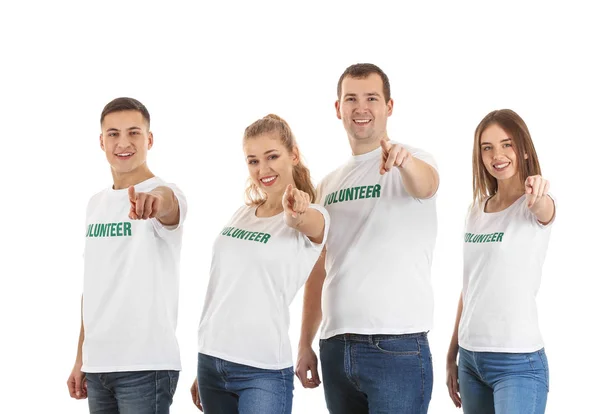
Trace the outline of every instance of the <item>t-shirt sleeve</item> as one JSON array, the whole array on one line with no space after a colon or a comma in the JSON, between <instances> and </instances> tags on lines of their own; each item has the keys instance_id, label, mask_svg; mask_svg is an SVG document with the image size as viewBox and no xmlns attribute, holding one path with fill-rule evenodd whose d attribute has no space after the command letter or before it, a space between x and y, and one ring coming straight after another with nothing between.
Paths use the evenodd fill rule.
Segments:
<instances>
[{"instance_id":1,"label":"t-shirt sleeve","mask_svg":"<svg viewBox=\"0 0 600 414\"><path fill-rule=\"evenodd\" d=\"M468 229L471 218L474 212L477 208L481 208L479 202L475 201L470 203L469 204L466 209L466 213L464 217L463 228L463 233L466 233Z\"/></svg>"},{"instance_id":2,"label":"t-shirt sleeve","mask_svg":"<svg viewBox=\"0 0 600 414\"><path fill-rule=\"evenodd\" d=\"M311 204L309 207L318 211L323 215L324 221L324 230L323 241L320 243L315 243L310 240L306 235L303 235L305 240L310 247L320 250L325 246L330 226L330 218L329 214L325 208L319 205L315 204Z\"/></svg>"},{"instance_id":3,"label":"t-shirt sleeve","mask_svg":"<svg viewBox=\"0 0 600 414\"><path fill-rule=\"evenodd\" d=\"M418 148L413 147L401 144L400 144L410 152L412 156L425 162L429 165L433 167L436 171L438 171L438 167L436 162L434 158L430 153Z\"/></svg>"},{"instance_id":4,"label":"t-shirt sleeve","mask_svg":"<svg viewBox=\"0 0 600 414\"><path fill-rule=\"evenodd\" d=\"M413 157L418 159L426 163L432 167L439 174L438 166L433 156L429 153L421 149L398 143L410 152ZM439 187L439 181L438 183L438 187L435 191L434 195L427 199L416 199L420 202L427 200L434 200L437 198Z\"/></svg>"},{"instance_id":5,"label":"t-shirt sleeve","mask_svg":"<svg viewBox=\"0 0 600 414\"><path fill-rule=\"evenodd\" d=\"M84 229L83 233L84 237L83 241L82 258L85 259L85 254L87 242L88 222L90 214L90 211L93 204L97 195L95 195L89 199L87 204L86 207L86 211L84 219Z\"/></svg>"},{"instance_id":6,"label":"t-shirt sleeve","mask_svg":"<svg viewBox=\"0 0 600 414\"><path fill-rule=\"evenodd\" d=\"M321 204L323 188L323 180L317 185L316 190L316 194L314 202L316 204Z\"/></svg>"},{"instance_id":7,"label":"t-shirt sleeve","mask_svg":"<svg viewBox=\"0 0 600 414\"><path fill-rule=\"evenodd\" d=\"M87 237L86 235L88 230L87 225L87 223L84 227L84 235L82 253L82 258L85 259L86 248L87 242L86 242Z\"/></svg>"},{"instance_id":8,"label":"t-shirt sleeve","mask_svg":"<svg viewBox=\"0 0 600 414\"><path fill-rule=\"evenodd\" d=\"M169 226L162 224L159 220L155 218L151 220L156 231L161 237L168 236L172 234L176 233L181 230L187 216L187 200L183 192L175 184L167 183L159 185L168 187L172 190L178 202L179 208L180 219L178 224Z\"/></svg>"},{"instance_id":9,"label":"t-shirt sleeve","mask_svg":"<svg viewBox=\"0 0 600 414\"><path fill-rule=\"evenodd\" d=\"M549 193L548 192L548 196L553 200L554 204L554 214L549 223L545 224L540 223L536 216L527 207L525 203L525 207L527 210L529 218L532 224L542 229L549 229L553 224L555 220L556 215L557 205L555 196Z\"/></svg>"}]
</instances>

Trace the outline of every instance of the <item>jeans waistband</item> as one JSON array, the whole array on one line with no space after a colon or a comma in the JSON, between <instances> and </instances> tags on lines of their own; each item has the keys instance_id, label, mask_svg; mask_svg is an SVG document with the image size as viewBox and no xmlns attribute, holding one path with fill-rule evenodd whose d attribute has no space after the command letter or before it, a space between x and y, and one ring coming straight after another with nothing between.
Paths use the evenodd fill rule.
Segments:
<instances>
[{"instance_id":1,"label":"jeans waistband","mask_svg":"<svg viewBox=\"0 0 600 414\"><path fill-rule=\"evenodd\" d=\"M369 335L349 333L336 335L328 339L335 340L357 342L371 343L375 343L379 341L385 340L398 339L405 339L418 338L427 339L428 332L417 332L419 333L397 334L375 334Z\"/></svg>"}]
</instances>

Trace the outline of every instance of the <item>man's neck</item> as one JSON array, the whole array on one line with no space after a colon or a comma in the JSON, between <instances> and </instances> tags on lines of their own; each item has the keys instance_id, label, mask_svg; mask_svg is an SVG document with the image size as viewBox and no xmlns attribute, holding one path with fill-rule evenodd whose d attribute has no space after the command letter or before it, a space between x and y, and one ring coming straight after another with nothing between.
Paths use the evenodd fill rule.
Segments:
<instances>
[{"instance_id":1,"label":"man's neck","mask_svg":"<svg viewBox=\"0 0 600 414\"><path fill-rule=\"evenodd\" d=\"M142 182L150 178L154 177L154 174L150 171L145 163L143 165L130 172L124 173L119 173L112 169L111 170L113 177L113 189L118 190L127 188L133 186Z\"/></svg>"},{"instance_id":2,"label":"man's neck","mask_svg":"<svg viewBox=\"0 0 600 414\"><path fill-rule=\"evenodd\" d=\"M380 136L376 138L361 140L357 140L352 137L348 134L348 139L350 144L353 156L356 156L365 154L375 150L381 145L380 142L382 138L388 140L387 132L385 132L383 136Z\"/></svg>"}]
</instances>

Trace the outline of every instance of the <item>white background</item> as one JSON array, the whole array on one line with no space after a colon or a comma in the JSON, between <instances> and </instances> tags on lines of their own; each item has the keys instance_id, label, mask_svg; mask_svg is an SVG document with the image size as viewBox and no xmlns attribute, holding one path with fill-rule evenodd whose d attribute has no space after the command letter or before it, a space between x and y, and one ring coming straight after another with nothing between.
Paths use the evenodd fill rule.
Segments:
<instances>
[{"instance_id":1,"label":"white background","mask_svg":"<svg viewBox=\"0 0 600 414\"><path fill-rule=\"evenodd\" d=\"M0 115L2 192L1 197L2 233L0 298L2 374L0 380L3 413L86 412L88 403L69 399L66 382L74 361L79 328L85 205L92 194L112 184L109 168L98 144L100 111L108 101L122 95L140 99L151 112L155 145L149 154L150 170L166 180L176 182L187 194L190 209L184 237L178 331L183 367L172 413L195 413L189 394L196 367L196 331L207 281L212 240L241 203L246 172L240 143L245 126L268 113L277 113L290 123L316 183L351 154L343 127L334 112L337 79L348 65L360 62L376 63L389 75L395 106L387 127L391 138L430 151L438 161L441 179L438 202L439 227L433 269L436 306L434 331L430 332L435 380L430 413L456 413L445 388L445 356L453 325L462 272L462 225L471 194L471 153L474 128L483 116L493 109L510 108L520 113L530 128L546 178L558 200L558 211L537 303L550 366L551 385L547 413L596 413L598 360L596 351L599 305L597 164L599 151L598 119L600 90L598 54L600 30L592 2L405 2L260 2L199 4L172 2L22 2L0 6ZM306 391L295 381L294 413L326 413L322 388ZM299 337L301 293L292 305L290 334L295 345Z\"/></svg>"}]
</instances>

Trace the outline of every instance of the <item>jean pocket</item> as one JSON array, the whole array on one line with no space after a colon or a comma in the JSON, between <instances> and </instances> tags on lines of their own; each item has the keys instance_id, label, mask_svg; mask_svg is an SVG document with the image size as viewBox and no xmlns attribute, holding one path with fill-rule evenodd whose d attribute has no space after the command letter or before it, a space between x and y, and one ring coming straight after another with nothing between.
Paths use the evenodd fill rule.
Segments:
<instances>
[{"instance_id":1,"label":"jean pocket","mask_svg":"<svg viewBox=\"0 0 600 414\"><path fill-rule=\"evenodd\" d=\"M377 340L374 344L375 348L380 351L385 353L400 356L415 356L420 354L420 349L418 341L416 338L394 338L392 339L381 339Z\"/></svg>"},{"instance_id":2,"label":"jean pocket","mask_svg":"<svg viewBox=\"0 0 600 414\"><path fill-rule=\"evenodd\" d=\"M545 376L547 389L549 392L549 370L547 357L543 348L542 350L538 351L538 355L545 372Z\"/></svg>"},{"instance_id":3,"label":"jean pocket","mask_svg":"<svg viewBox=\"0 0 600 414\"><path fill-rule=\"evenodd\" d=\"M179 375L179 371L168 371L169 383L169 391L171 395L171 397L174 397L178 383Z\"/></svg>"},{"instance_id":4,"label":"jean pocket","mask_svg":"<svg viewBox=\"0 0 600 414\"><path fill-rule=\"evenodd\" d=\"M549 374L546 356L543 351L537 351L532 353L522 354L529 360L530 370L530 374L538 381L546 385L546 390L549 391Z\"/></svg>"}]
</instances>

